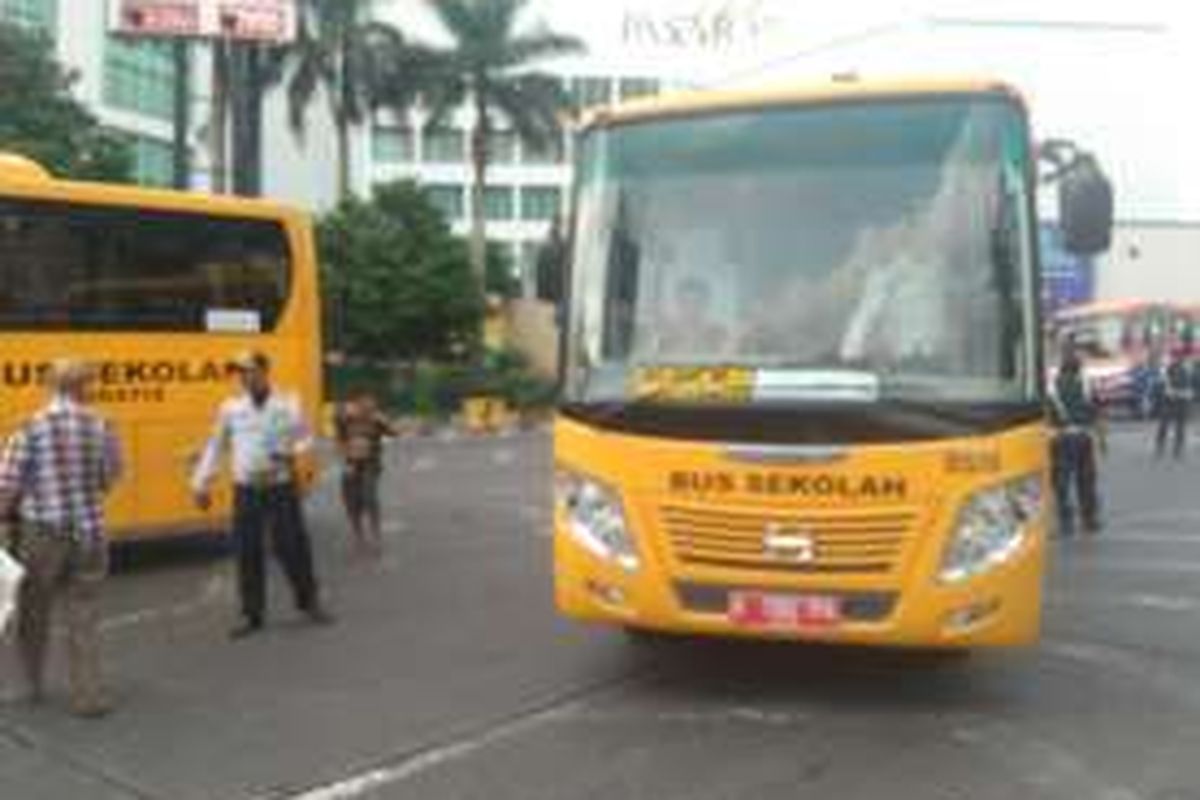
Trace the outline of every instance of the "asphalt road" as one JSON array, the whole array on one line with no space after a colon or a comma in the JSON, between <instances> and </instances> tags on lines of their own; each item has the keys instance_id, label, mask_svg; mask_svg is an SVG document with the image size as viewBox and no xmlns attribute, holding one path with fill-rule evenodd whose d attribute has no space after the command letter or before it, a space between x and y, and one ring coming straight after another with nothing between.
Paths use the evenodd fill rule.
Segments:
<instances>
[{"instance_id":1,"label":"asphalt road","mask_svg":"<svg viewBox=\"0 0 1200 800\"><path fill-rule=\"evenodd\" d=\"M703 642L647 654L610 631L579 627L557 619L552 609L547 525L550 458L544 434L496 440L405 442L391 454L387 557L379 565L353 561L327 485L311 513L321 570L339 624L318 630L297 622L278 574L271 576L275 612L265 635L234 643L226 639L234 601L228 563L199 547L138 553L107 586L105 636L107 667L121 708L103 721L80 721L63 713L61 689L50 708L0 705L0 798L388 798L522 800L558 798L803 798L1200 800L1200 466L1151 462L1141 430L1116 432L1106 468L1108 528L1100 539L1055 544L1045 641L1034 651L979 655L961 664L876 652Z\"/></svg>"}]
</instances>

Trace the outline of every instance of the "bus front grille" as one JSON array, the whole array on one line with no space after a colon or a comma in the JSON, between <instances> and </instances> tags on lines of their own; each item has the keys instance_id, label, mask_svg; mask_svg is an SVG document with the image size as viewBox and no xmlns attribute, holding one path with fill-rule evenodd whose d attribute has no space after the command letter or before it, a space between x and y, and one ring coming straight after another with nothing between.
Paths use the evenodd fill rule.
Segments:
<instances>
[{"instance_id":1,"label":"bus front grille","mask_svg":"<svg viewBox=\"0 0 1200 800\"><path fill-rule=\"evenodd\" d=\"M822 574L885 574L893 572L899 565L908 539L916 523L916 512L905 510L843 512L839 511L737 510L706 507L673 505L662 508L661 522L674 557L681 565L757 571Z\"/></svg>"}]
</instances>

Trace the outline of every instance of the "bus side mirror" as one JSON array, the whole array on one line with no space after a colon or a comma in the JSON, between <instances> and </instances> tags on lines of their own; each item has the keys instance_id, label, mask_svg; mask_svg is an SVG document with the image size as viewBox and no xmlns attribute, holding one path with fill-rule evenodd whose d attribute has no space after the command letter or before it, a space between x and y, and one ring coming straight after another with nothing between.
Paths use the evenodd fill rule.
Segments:
<instances>
[{"instance_id":1,"label":"bus side mirror","mask_svg":"<svg viewBox=\"0 0 1200 800\"><path fill-rule=\"evenodd\" d=\"M1071 167L1061 176L1059 186L1059 213L1065 249L1074 254L1084 256L1096 255L1107 251L1111 243L1114 207L1112 186L1093 159L1084 157Z\"/></svg>"}]
</instances>

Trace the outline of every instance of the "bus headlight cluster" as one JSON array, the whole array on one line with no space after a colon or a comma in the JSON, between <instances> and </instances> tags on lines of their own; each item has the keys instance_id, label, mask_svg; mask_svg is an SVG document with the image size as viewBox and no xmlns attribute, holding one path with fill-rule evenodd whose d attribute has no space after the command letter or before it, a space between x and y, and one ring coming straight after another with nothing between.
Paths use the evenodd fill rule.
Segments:
<instances>
[{"instance_id":1,"label":"bus headlight cluster","mask_svg":"<svg viewBox=\"0 0 1200 800\"><path fill-rule=\"evenodd\" d=\"M980 491L970 497L960 511L943 557L939 577L943 583L958 583L985 572L1011 559L1025 541L1031 525L1041 515L1043 503L1043 485L1040 475L1028 475L1005 484Z\"/></svg>"},{"instance_id":2,"label":"bus headlight cluster","mask_svg":"<svg viewBox=\"0 0 1200 800\"><path fill-rule=\"evenodd\" d=\"M635 571L640 563L636 547L631 536L621 501L618 495L608 487L594 480L561 468L556 475L556 503L565 517L568 531L582 546L599 557L616 562L629 572Z\"/></svg>"}]
</instances>

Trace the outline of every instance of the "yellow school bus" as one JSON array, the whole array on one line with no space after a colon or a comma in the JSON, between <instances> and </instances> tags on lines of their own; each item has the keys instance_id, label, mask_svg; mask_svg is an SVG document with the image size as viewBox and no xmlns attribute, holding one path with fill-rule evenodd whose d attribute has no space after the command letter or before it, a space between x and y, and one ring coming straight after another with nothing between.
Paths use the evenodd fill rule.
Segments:
<instances>
[{"instance_id":1,"label":"yellow school bus","mask_svg":"<svg viewBox=\"0 0 1200 800\"><path fill-rule=\"evenodd\" d=\"M595 114L580 130L562 354L563 398L555 428L555 589L558 608L572 618L622 626L634 633L704 634L961 650L1033 642L1039 630L1048 494L1048 433L1044 418L1035 199L1038 175L1025 107L1016 91L998 81L967 80L908 83L848 81L780 90L665 97ZM1063 174L1061 219L1077 249L1100 249L1111 224L1111 192L1096 169Z\"/></svg>"},{"instance_id":2,"label":"yellow school bus","mask_svg":"<svg viewBox=\"0 0 1200 800\"><path fill-rule=\"evenodd\" d=\"M224 529L230 510L228 486L220 488L211 512L200 513L191 502L187 475L209 432L218 403L237 387L228 362L240 349L257 348L272 357L276 382L282 390L296 393L310 422L318 418L321 390L317 273L310 224L301 212L261 201L56 180L35 163L14 155L0 155L0 437L8 433L45 400L41 380L49 362L64 355L86 359L98 369L92 401L116 426L127 458L126 475L111 499L109 518L114 538L141 538Z\"/></svg>"}]
</instances>

